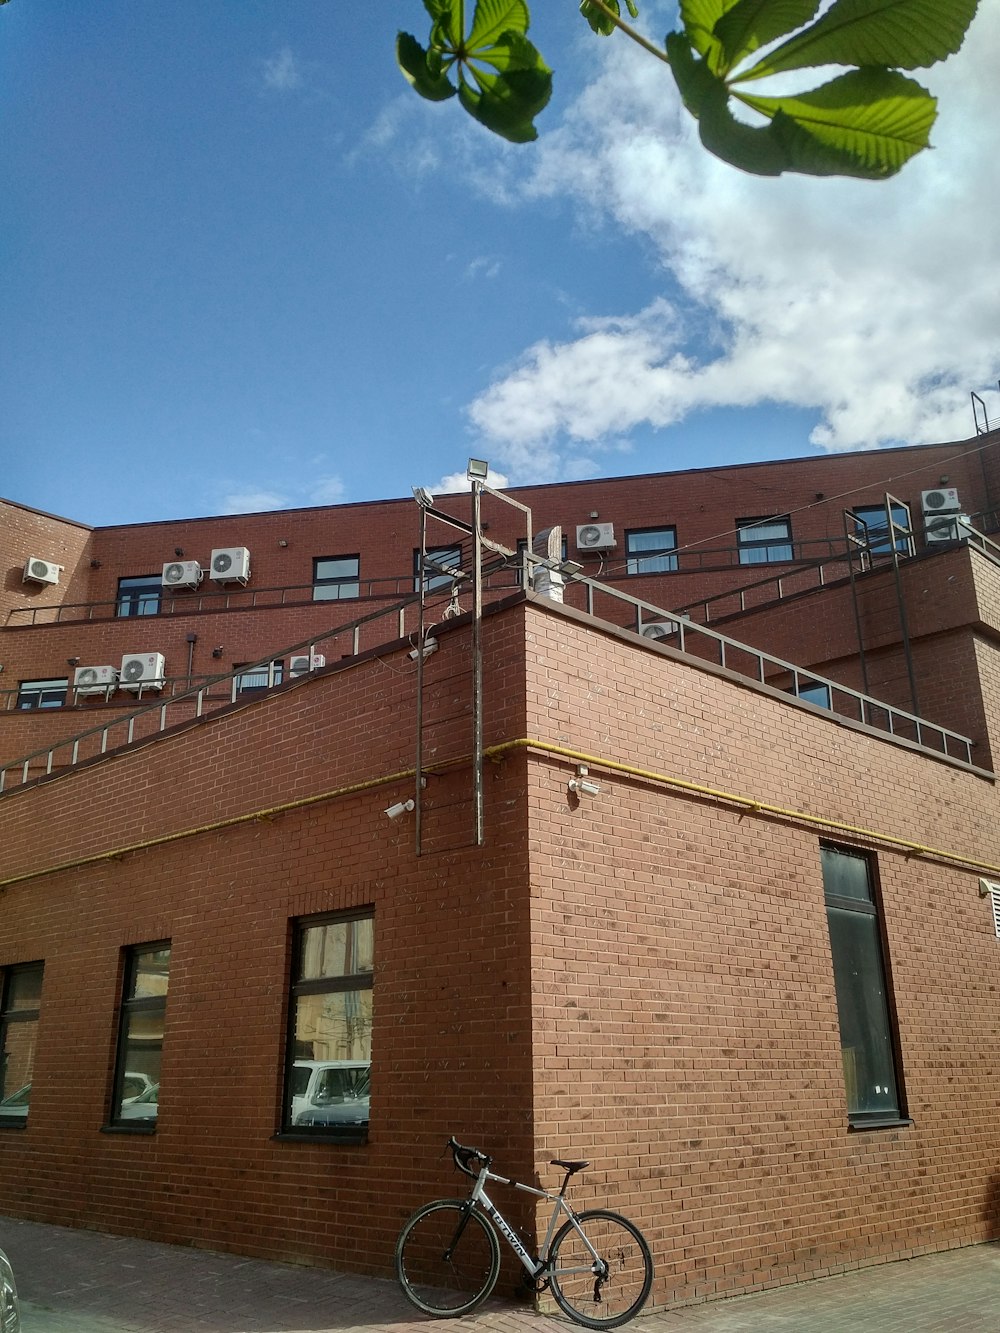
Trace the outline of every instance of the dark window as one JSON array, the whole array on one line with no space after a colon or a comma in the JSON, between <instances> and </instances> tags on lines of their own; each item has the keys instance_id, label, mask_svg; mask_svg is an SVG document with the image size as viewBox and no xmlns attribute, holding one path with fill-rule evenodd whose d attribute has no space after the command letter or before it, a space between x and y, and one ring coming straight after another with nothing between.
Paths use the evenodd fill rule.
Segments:
<instances>
[{"instance_id":1,"label":"dark window","mask_svg":"<svg viewBox=\"0 0 1000 1333\"><path fill-rule=\"evenodd\" d=\"M276 659L270 663L265 663L249 667L237 665L236 686L237 694L262 693L283 681L284 663L282 659Z\"/></svg>"},{"instance_id":2,"label":"dark window","mask_svg":"<svg viewBox=\"0 0 1000 1333\"><path fill-rule=\"evenodd\" d=\"M871 554L889 554L892 548L885 504L870 506L856 506L851 512L855 518L863 521L855 523L855 536L863 542L867 535L868 549ZM894 530L896 550L904 554L913 554L913 540L905 534L910 531L910 514L905 505L892 505L891 513Z\"/></svg>"},{"instance_id":3,"label":"dark window","mask_svg":"<svg viewBox=\"0 0 1000 1333\"><path fill-rule=\"evenodd\" d=\"M744 566L793 560L790 517L781 517L737 519L739 554L739 563Z\"/></svg>"},{"instance_id":4,"label":"dark window","mask_svg":"<svg viewBox=\"0 0 1000 1333\"><path fill-rule=\"evenodd\" d=\"M371 1059L374 921L370 911L311 918L296 923L290 1006L289 1053L283 1107L282 1129L356 1141L366 1138L369 1116L369 1083Z\"/></svg>"},{"instance_id":5,"label":"dark window","mask_svg":"<svg viewBox=\"0 0 1000 1333\"><path fill-rule=\"evenodd\" d=\"M170 961L170 944L162 941L133 947L126 950L116 1067L112 1097L111 1123L117 1126L154 1127L157 1119Z\"/></svg>"},{"instance_id":6,"label":"dark window","mask_svg":"<svg viewBox=\"0 0 1000 1333\"><path fill-rule=\"evenodd\" d=\"M162 589L162 576L149 575L137 577L121 578L118 583L117 617L131 617L155 615L159 613Z\"/></svg>"},{"instance_id":7,"label":"dark window","mask_svg":"<svg viewBox=\"0 0 1000 1333\"><path fill-rule=\"evenodd\" d=\"M676 527L666 527L630 531L626 532L627 571L628 575L673 572L678 569L678 558L674 553L676 546Z\"/></svg>"},{"instance_id":8,"label":"dark window","mask_svg":"<svg viewBox=\"0 0 1000 1333\"><path fill-rule=\"evenodd\" d=\"M34 963L9 967L0 971L0 1126L25 1126L28 1117L43 977L43 963Z\"/></svg>"},{"instance_id":9,"label":"dark window","mask_svg":"<svg viewBox=\"0 0 1000 1333\"><path fill-rule=\"evenodd\" d=\"M800 698L818 706L828 709L832 708L831 690L828 685L820 681L800 680L797 688L793 686L790 692L795 694Z\"/></svg>"},{"instance_id":10,"label":"dark window","mask_svg":"<svg viewBox=\"0 0 1000 1333\"><path fill-rule=\"evenodd\" d=\"M22 681L19 686L16 704L18 710L30 710L60 707L65 704L68 686L68 678L56 679Z\"/></svg>"},{"instance_id":11,"label":"dark window","mask_svg":"<svg viewBox=\"0 0 1000 1333\"><path fill-rule=\"evenodd\" d=\"M313 601L350 599L358 597L360 592L359 578L360 568L360 555L314 558L313 583Z\"/></svg>"},{"instance_id":12,"label":"dark window","mask_svg":"<svg viewBox=\"0 0 1000 1333\"><path fill-rule=\"evenodd\" d=\"M461 561L461 548L457 545L427 548L425 559L424 588L425 592L443 588L448 590L453 584L454 580L444 571L448 569L458 569ZM420 591L420 569L421 553L418 549L414 553L414 589Z\"/></svg>"},{"instance_id":13,"label":"dark window","mask_svg":"<svg viewBox=\"0 0 1000 1333\"><path fill-rule=\"evenodd\" d=\"M823 845L821 859L840 1029L844 1077L850 1123L858 1127L901 1119L901 1102L896 1069L895 1046L872 863L864 854Z\"/></svg>"}]
</instances>

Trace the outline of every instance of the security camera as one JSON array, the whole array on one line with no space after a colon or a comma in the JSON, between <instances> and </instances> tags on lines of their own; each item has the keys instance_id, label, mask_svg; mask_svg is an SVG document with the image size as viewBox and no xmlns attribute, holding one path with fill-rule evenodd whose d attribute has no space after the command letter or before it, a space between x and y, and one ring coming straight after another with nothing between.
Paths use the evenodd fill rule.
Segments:
<instances>
[{"instance_id":1,"label":"security camera","mask_svg":"<svg viewBox=\"0 0 1000 1333\"><path fill-rule=\"evenodd\" d=\"M401 817L405 813L413 811L415 807L415 801L411 798L408 800L396 803L385 809L384 814L390 819L395 820Z\"/></svg>"},{"instance_id":2,"label":"security camera","mask_svg":"<svg viewBox=\"0 0 1000 1333\"><path fill-rule=\"evenodd\" d=\"M571 778L568 783L568 789L578 794L585 794L589 796L595 796L599 794L601 790L600 784L592 780L584 778Z\"/></svg>"}]
</instances>

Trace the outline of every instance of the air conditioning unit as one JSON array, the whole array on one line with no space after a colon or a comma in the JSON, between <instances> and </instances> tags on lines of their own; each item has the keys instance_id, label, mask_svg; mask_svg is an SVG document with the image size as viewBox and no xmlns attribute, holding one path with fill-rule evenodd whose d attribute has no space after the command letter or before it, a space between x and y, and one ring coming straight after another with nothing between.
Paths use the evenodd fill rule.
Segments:
<instances>
[{"instance_id":1,"label":"air conditioning unit","mask_svg":"<svg viewBox=\"0 0 1000 1333\"><path fill-rule=\"evenodd\" d=\"M74 693L79 696L97 695L102 694L107 695L117 684L119 673L118 669L112 665L77 666L74 675Z\"/></svg>"},{"instance_id":2,"label":"air conditioning unit","mask_svg":"<svg viewBox=\"0 0 1000 1333\"><path fill-rule=\"evenodd\" d=\"M306 655L291 655L289 666L289 675L291 679L305 675L326 665L326 658L323 654L314 653L311 657Z\"/></svg>"},{"instance_id":3,"label":"air conditioning unit","mask_svg":"<svg viewBox=\"0 0 1000 1333\"><path fill-rule=\"evenodd\" d=\"M119 676L119 684L121 689L139 693L144 689L161 690L164 683L165 663L163 654L156 652L141 654L127 654L122 658Z\"/></svg>"},{"instance_id":4,"label":"air conditioning unit","mask_svg":"<svg viewBox=\"0 0 1000 1333\"><path fill-rule=\"evenodd\" d=\"M926 544L946 542L953 542L966 539L969 534L969 520L967 515L956 513L946 513L936 515L924 514L924 535Z\"/></svg>"},{"instance_id":5,"label":"air conditioning unit","mask_svg":"<svg viewBox=\"0 0 1000 1333\"><path fill-rule=\"evenodd\" d=\"M665 639L678 632L678 621L672 620L659 622L650 622L643 625L640 632L641 636L653 640Z\"/></svg>"},{"instance_id":6,"label":"air conditioning unit","mask_svg":"<svg viewBox=\"0 0 1000 1333\"><path fill-rule=\"evenodd\" d=\"M28 558L25 564L22 577L24 582L53 585L59 583L59 576L63 566L33 556Z\"/></svg>"},{"instance_id":7,"label":"air conditioning unit","mask_svg":"<svg viewBox=\"0 0 1000 1333\"><path fill-rule=\"evenodd\" d=\"M615 539L613 523L592 523L577 526L576 531L577 549L599 551L613 549L617 544Z\"/></svg>"},{"instance_id":8,"label":"air conditioning unit","mask_svg":"<svg viewBox=\"0 0 1000 1333\"><path fill-rule=\"evenodd\" d=\"M210 560L210 577L215 581L221 583L236 582L245 584L250 576L250 553L246 547L212 549Z\"/></svg>"},{"instance_id":9,"label":"air conditioning unit","mask_svg":"<svg viewBox=\"0 0 1000 1333\"><path fill-rule=\"evenodd\" d=\"M187 561L176 561L165 563L162 568L162 584L165 588L180 589L193 589L198 587L203 578L203 571L198 561L191 560Z\"/></svg>"},{"instance_id":10,"label":"air conditioning unit","mask_svg":"<svg viewBox=\"0 0 1000 1333\"><path fill-rule=\"evenodd\" d=\"M941 488L932 490L926 490L921 493L921 502L922 514L927 515L956 512L961 508L958 491L954 488Z\"/></svg>"}]
</instances>

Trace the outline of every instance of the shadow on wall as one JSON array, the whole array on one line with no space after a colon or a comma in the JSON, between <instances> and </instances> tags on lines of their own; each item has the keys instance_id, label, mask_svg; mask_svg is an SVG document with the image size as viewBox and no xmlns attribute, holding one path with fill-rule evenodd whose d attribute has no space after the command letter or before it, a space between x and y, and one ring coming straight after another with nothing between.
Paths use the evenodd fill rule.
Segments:
<instances>
[{"instance_id":1,"label":"shadow on wall","mask_svg":"<svg viewBox=\"0 0 1000 1333\"><path fill-rule=\"evenodd\" d=\"M1000 1239L1000 1174L994 1174L990 1179L987 1187L983 1211L983 1216L986 1226L986 1234L989 1239Z\"/></svg>"}]
</instances>

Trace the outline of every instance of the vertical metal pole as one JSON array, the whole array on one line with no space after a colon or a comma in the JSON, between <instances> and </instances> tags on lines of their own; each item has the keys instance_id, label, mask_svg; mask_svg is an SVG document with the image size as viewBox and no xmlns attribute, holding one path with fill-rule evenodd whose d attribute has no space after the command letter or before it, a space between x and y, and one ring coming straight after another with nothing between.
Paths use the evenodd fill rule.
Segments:
<instances>
[{"instance_id":1,"label":"vertical metal pole","mask_svg":"<svg viewBox=\"0 0 1000 1333\"><path fill-rule=\"evenodd\" d=\"M415 854L420 857L422 849L422 836L423 743L422 738L423 720L424 614L425 580L424 561L426 550L426 537L427 515L422 506L420 512L420 551L417 576L419 589L418 610L418 624L416 638L417 655L416 690L416 731L415 764L416 775L414 801Z\"/></svg>"},{"instance_id":2,"label":"vertical metal pole","mask_svg":"<svg viewBox=\"0 0 1000 1333\"><path fill-rule=\"evenodd\" d=\"M474 565L472 646L473 665L473 770L474 838L475 846L482 846L484 841L483 751L482 662L482 535L481 512L481 482L473 479L472 490Z\"/></svg>"}]
</instances>

